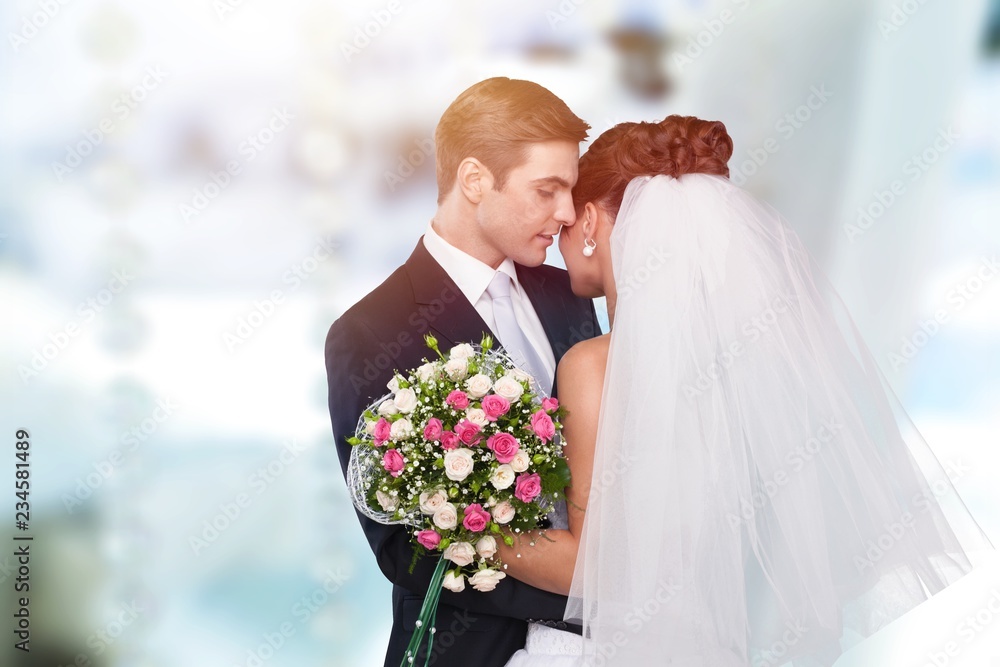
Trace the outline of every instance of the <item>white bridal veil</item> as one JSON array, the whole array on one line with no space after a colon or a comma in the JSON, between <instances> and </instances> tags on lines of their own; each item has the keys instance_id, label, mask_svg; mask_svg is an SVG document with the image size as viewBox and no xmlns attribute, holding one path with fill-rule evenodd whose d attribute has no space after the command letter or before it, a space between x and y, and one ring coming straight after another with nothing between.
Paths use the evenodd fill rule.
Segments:
<instances>
[{"instance_id":1,"label":"white bridal veil","mask_svg":"<svg viewBox=\"0 0 1000 667\"><path fill-rule=\"evenodd\" d=\"M841 303L780 215L723 177L700 174L635 178L628 186L610 241L618 295L599 425L592 490L566 617L584 624L585 652L591 664L703 667L831 665L852 641L871 633L961 577L971 568L966 552L991 547L934 456L896 401Z\"/></svg>"}]
</instances>

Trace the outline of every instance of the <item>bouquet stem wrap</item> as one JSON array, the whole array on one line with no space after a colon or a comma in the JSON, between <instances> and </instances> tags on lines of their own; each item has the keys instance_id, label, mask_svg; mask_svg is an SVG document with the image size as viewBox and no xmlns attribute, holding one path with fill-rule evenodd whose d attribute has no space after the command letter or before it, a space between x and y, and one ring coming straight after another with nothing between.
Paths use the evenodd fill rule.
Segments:
<instances>
[{"instance_id":1,"label":"bouquet stem wrap","mask_svg":"<svg viewBox=\"0 0 1000 667\"><path fill-rule=\"evenodd\" d=\"M433 641L436 630L434 625L444 576L448 561L442 555L439 559L430 581L427 594L424 599L414 632L405 654L401 667L409 667L414 663L426 633L428 638L426 655L424 666L427 667L430 663L430 658L432 654Z\"/></svg>"}]
</instances>

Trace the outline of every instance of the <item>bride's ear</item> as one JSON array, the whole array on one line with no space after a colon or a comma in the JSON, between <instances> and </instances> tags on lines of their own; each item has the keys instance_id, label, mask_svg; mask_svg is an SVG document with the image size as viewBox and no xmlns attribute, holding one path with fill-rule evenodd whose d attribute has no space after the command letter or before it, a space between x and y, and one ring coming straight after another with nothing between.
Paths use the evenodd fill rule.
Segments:
<instances>
[{"instance_id":1,"label":"bride's ear","mask_svg":"<svg viewBox=\"0 0 1000 667\"><path fill-rule=\"evenodd\" d=\"M589 238L606 235L610 233L614 226L615 218L606 211L603 207L593 202L587 202L584 207L582 230L585 238Z\"/></svg>"},{"instance_id":2,"label":"bride's ear","mask_svg":"<svg viewBox=\"0 0 1000 667\"><path fill-rule=\"evenodd\" d=\"M585 238L591 238L596 230L597 224L597 220L599 212L596 206L593 202L587 202L584 207L583 214L582 230Z\"/></svg>"}]
</instances>

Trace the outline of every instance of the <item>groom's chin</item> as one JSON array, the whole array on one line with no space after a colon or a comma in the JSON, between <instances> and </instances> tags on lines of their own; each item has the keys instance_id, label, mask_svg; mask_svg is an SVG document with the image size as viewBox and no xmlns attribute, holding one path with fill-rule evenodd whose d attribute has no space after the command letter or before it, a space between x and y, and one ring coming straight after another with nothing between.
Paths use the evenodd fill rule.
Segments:
<instances>
[{"instance_id":1,"label":"groom's chin","mask_svg":"<svg viewBox=\"0 0 1000 667\"><path fill-rule=\"evenodd\" d=\"M541 244L532 243L518 252L516 256L510 257L517 263L529 267L535 267L539 266L545 262L547 255L546 248L541 246Z\"/></svg>"},{"instance_id":2,"label":"groom's chin","mask_svg":"<svg viewBox=\"0 0 1000 667\"><path fill-rule=\"evenodd\" d=\"M517 258L513 260L517 263L527 267L532 268L539 266L543 264L546 258L544 254L539 258L534 256Z\"/></svg>"}]
</instances>

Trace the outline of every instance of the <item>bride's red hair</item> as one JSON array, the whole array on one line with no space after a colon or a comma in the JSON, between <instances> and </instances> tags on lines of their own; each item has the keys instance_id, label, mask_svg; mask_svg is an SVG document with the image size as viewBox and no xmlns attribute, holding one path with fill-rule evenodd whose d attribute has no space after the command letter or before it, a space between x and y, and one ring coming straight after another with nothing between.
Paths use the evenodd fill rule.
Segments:
<instances>
[{"instance_id":1,"label":"bride's red hair","mask_svg":"<svg viewBox=\"0 0 1000 667\"><path fill-rule=\"evenodd\" d=\"M643 122L621 123L608 130L596 139L580 160L578 181L573 191L574 201L578 211L588 202L597 203L612 215L617 215L627 185L635 176L650 175L667 175L677 177L689 173L705 173L729 177L728 163L733 151L733 144L722 122L704 120L691 116L672 115L657 123Z\"/></svg>"}]
</instances>

